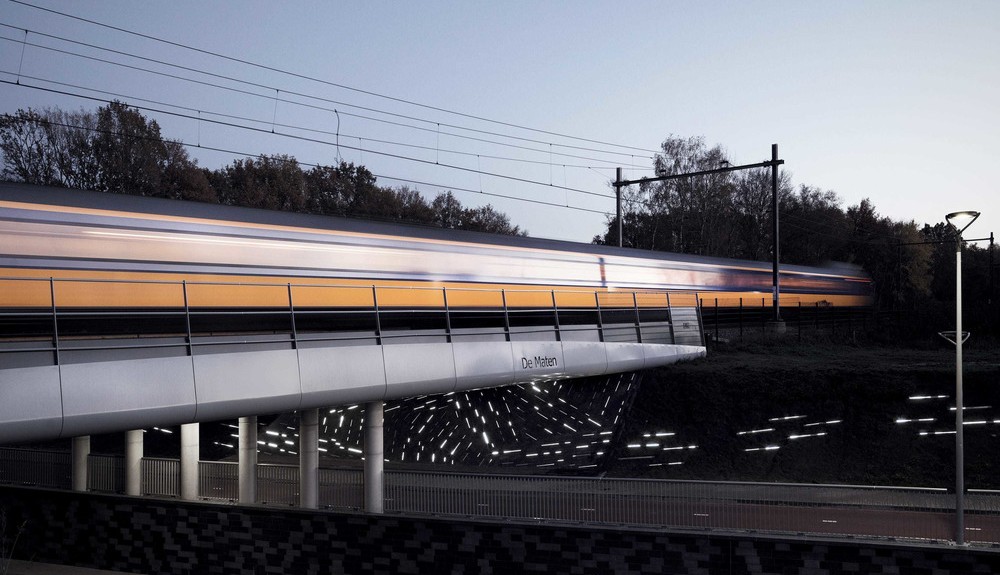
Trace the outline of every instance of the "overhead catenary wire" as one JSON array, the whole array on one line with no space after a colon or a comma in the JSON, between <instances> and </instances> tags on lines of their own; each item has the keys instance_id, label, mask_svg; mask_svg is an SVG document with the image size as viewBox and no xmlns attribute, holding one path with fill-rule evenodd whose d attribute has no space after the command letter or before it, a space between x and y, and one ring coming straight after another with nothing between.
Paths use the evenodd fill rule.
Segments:
<instances>
[{"instance_id":1,"label":"overhead catenary wire","mask_svg":"<svg viewBox=\"0 0 1000 575\"><path fill-rule=\"evenodd\" d=\"M464 187L433 183L382 174L372 173L374 177L400 182L431 186L446 190L458 191L531 203L609 216L611 212L586 208L578 206L571 206L529 198L470 189ZM253 153L212 146L188 143L181 140L172 140L181 145L187 147L251 158L260 157L260 153ZM76 94L42 87L20 84L21 87L39 90L91 100L104 101L94 97ZM104 130L91 126L85 126L49 121L51 125L84 130L99 133L114 133L108 130ZM305 138L275 132L276 135L331 145L331 142L316 141ZM312 163L295 159L296 164L309 167L322 167L324 164ZM248 128L244 126L232 125L237 128L269 133L267 129ZM545 186L549 185L542 182L526 181L524 182ZM157 111L161 113L176 115L178 114L166 111ZM7 80L0 80L4 84L14 84ZM495 175L483 171L482 175ZM368 149L369 153L381 153ZM427 163L434 163L423 160L418 160ZM568 188L569 191L579 191Z\"/></svg>"},{"instance_id":2,"label":"overhead catenary wire","mask_svg":"<svg viewBox=\"0 0 1000 575\"><path fill-rule=\"evenodd\" d=\"M484 172L471 168L381 151L368 148L367 153L417 163L438 166L454 170L473 173L524 183L568 191L580 194L609 199L611 195L524 178L492 172ZM305 142L325 145L333 147L337 143L324 140L286 133L265 128L257 128L224 121L202 118L194 115L144 106L132 106L140 110L200 121L222 126L278 136ZM40 90L48 92L105 103L104 99L66 91L21 83L17 85L21 87ZM357 151L360 148L341 143L339 147ZM2 84L15 85L8 80L0 80Z\"/></svg>"},{"instance_id":3,"label":"overhead catenary wire","mask_svg":"<svg viewBox=\"0 0 1000 575\"><path fill-rule=\"evenodd\" d=\"M361 152L366 151L373 154L386 156L472 172L478 174L480 179L484 175L542 186L546 186L573 192L596 196L605 199L609 199L613 196L534 180L530 180L481 170L445 164L439 162L398 155L362 147L359 136L359 147L340 145L336 142L332 142L285 133L275 128L289 128L315 132L330 135L335 133L318 130L314 130L278 123L271 124L270 129L264 128L254 128L226 122L222 122L203 118L200 111L185 107L162 102L139 99L161 105L185 110L196 113L196 116L147 107L137 107L144 110L191 119L199 122L199 127L201 121L238 129L242 129L336 147L343 147ZM458 186L451 186L393 176L373 174L380 178L420 185L428 185L439 188L470 193L479 193L494 197L509 199L556 207L564 207L575 210L609 216L610 212L570 205L566 203L558 203L466 188ZM19 83L18 87L42 90L104 103L105 99L65 91ZM195 144L179 142L186 146L224 153L229 153L249 157L255 157L260 155L221 148L201 145L201 136L199 128L199 141ZM56 84L118 97L127 97L123 95L24 75L23 78ZM782 212L782 217L801 221L810 224L836 228L837 224L818 221L792 213ZM832 238L843 239L843 237L788 223L795 228L816 235ZM861 231L869 233L870 237L866 240L852 239L853 242L878 243L874 238L893 239L883 234L875 234L862 228L857 228ZM268 125L267 121L209 112L211 114ZM636 198L626 200L628 204L654 208L653 204ZM369 140L381 143L413 147L428 150L434 149L428 146L418 146L389 141ZM310 164L306 162L299 162L303 165L311 166L319 164ZM65 126L86 129L81 126L70 126ZM8 81L0 81L7 84L12 84ZM10 72L0 70L3 74ZM457 151L448 151L454 153L462 153ZM491 156L482 155L490 159ZM536 162L543 164L547 162Z\"/></svg>"},{"instance_id":4,"label":"overhead catenary wire","mask_svg":"<svg viewBox=\"0 0 1000 575\"><path fill-rule=\"evenodd\" d=\"M608 168L615 166L620 162L613 160L547 150L440 130L441 125L482 134L553 146L630 157L633 163L636 155L589 148L572 146L516 137L498 133L437 123L427 120L347 103L335 100L302 94L294 91L284 90L285 94L313 99L335 105L340 105L423 123L434 124L436 128L426 127L355 113L279 97L280 89L268 85L255 83L127 53L42 33L34 32L35 34L181 69L270 91L275 91L276 95L270 95L223 85L97 57L41 44L27 42L28 46L96 62L230 92L254 97L274 102L276 107L279 102L310 109L334 113L369 121L436 134L438 139L442 135L483 143L538 153L552 155L609 164ZM0 36L0 40L24 44L21 40ZM653 171L653 167L645 168L632 165L633 169ZM59 82L42 78L33 79L59 84ZM11 25L0 22L0 27L15 28ZM533 163L546 164L535 160ZM84 89L99 91L91 88Z\"/></svg>"},{"instance_id":5,"label":"overhead catenary wire","mask_svg":"<svg viewBox=\"0 0 1000 575\"><path fill-rule=\"evenodd\" d=\"M447 109L337 83L306 75L195 47L181 43L134 31L18 0L9 0L21 5L109 29L202 54L301 79L395 102L465 118L546 135L618 148L656 154L660 151L633 146L580 137L497 120ZM475 129L445 124L449 127L478 131ZM525 139L537 143L546 143L537 140ZM507 137L521 139L515 136L503 135ZM557 144L567 148L572 146Z\"/></svg>"},{"instance_id":6,"label":"overhead catenary wire","mask_svg":"<svg viewBox=\"0 0 1000 575\"><path fill-rule=\"evenodd\" d=\"M417 185L429 186L440 189L487 196L601 215L609 218L613 215L610 211L600 210L529 198L431 182L409 178L373 173L375 178ZM592 192L496 174L479 170L450 166L431 161L405 157L367 149L371 153L471 171L478 174L516 180L541 186L547 186L609 199L613 197ZM335 142L312 139L263 128L255 128L210 120L203 120L209 122L239 129L249 130L331 146L336 146ZM220 147L203 145L200 141L196 144L175 140L182 146L244 157L259 157L260 153L252 153ZM14 84L20 87L39 90L104 103L105 99L22 83L16 84L6 80L0 80L3 84ZM791 227L814 235L843 240L843 236L822 232L790 222L785 223ZM808 219L792 213L782 212L783 217L802 221L808 224L834 226L834 225ZM54 125L102 133L108 132L93 127L74 125L56 122L50 122ZM139 109L197 120L202 118L169 111L138 107ZM882 243L870 237L866 239L850 238L849 242L873 245ZM626 200L629 204L653 207L651 203L636 199ZM296 159L297 164L309 167L319 167L323 164L306 162ZM349 149L364 151L362 147L344 146ZM884 238L894 239L888 236L877 235ZM37 79L26 75L26 79ZM285 127L276 123L274 127Z\"/></svg>"},{"instance_id":7,"label":"overhead catenary wire","mask_svg":"<svg viewBox=\"0 0 1000 575\"><path fill-rule=\"evenodd\" d=\"M552 136L597 144L604 146L611 146L623 149L631 149L655 154L661 152L637 147L578 137L529 127L513 123L499 121L484 117L471 114L465 114L460 112L375 92L361 89L282 69L265 65L220 53L202 49L192 46L123 28L37 5L21 0L10 0L13 2L34 9L47 12L67 18L142 38L152 41L158 42L218 58L274 72L296 78L303 79L329 86L409 105L443 113L452 114L456 116L490 123ZM557 163L551 161L547 163L550 167L550 187L557 187L571 191L573 190L564 186L553 186L551 171L552 165L561 165L565 167L584 168L590 169L596 172L597 168L590 166L578 166ZM28 30L23 28L4 25L19 30L24 30L26 40L18 42L23 44L21 57L23 62L24 53L23 49L27 42ZM33 33L46 36L68 42L73 42L82 45L87 45L76 41L52 35L47 35L40 32ZM380 143L420 148L419 146L399 142L377 141ZM883 234L875 234L862 226L854 226L856 230L869 233L878 237L888 237ZM431 120L410 116L400 115L414 121L423 122L434 122ZM483 154L472 154L468 152L453 151L452 153L468 155L476 155L477 159L481 157L491 157ZM511 158L508 160L529 163L547 164L544 162ZM276 121L278 100L275 96L275 111L272 125L277 126ZM145 58L137 55L119 51L116 52L134 58ZM367 109L382 113L389 114L393 113L373 108L362 108L358 109ZM361 136L357 136L360 145L356 149L361 153L364 147L361 143ZM545 143L552 147L553 143L540 140L529 140L539 143ZM281 99L282 102L289 101L296 105L307 105L300 102ZM462 126L455 125L455 129L464 130L475 130ZM315 98L311 95L296 93L296 95L305 98ZM310 130L305 128L290 126L284 126L289 129ZM506 134L494 133L505 138L517 138ZM106 50L110 49L94 45L89 45L95 49ZM833 225L814 221L812 223L833 227ZM202 74L209 73L200 70L190 69L191 71ZM529 181L537 185L547 185L543 182ZM621 153L602 150L598 150L602 153ZM17 83L19 83L21 70L19 66ZM639 205L648 205L643 202L632 200ZM162 62L163 65L178 66L175 64ZM482 170L468 170L481 174ZM230 81L247 82L243 80L231 79ZM443 125L450 126L436 121L437 126ZM52 49L45 46L37 45L41 48ZM497 142L489 142L498 145L505 145ZM201 117L202 111L198 110L197 114ZM374 121L380 120L372 118L365 118ZM554 145L564 147L563 143ZM603 197L608 197L601 194L594 194ZM499 156L494 159L505 159ZM809 221L806 217L801 221ZM456 134L455 137L465 137ZM273 88L277 92L280 88ZM150 61L157 61L152 59L146 59ZM338 141L339 139L339 126L338 128ZM290 135L284 135L288 137L295 137ZM245 121L257 121L248 119ZM596 160L603 162L608 160ZM799 216L790 215L794 218Z\"/></svg>"}]
</instances>

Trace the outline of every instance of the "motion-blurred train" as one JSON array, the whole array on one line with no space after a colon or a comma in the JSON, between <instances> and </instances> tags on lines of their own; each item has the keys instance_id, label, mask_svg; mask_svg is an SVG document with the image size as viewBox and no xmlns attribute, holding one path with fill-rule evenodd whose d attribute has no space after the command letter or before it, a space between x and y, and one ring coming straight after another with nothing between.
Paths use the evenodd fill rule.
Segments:
<instances>
[{"instance_id":1,"label":"motion-blurred train","mask_svg":"<svg viewBox=\"0 0 1000 575\"><path fill-rule=\"evenodd\" d=\"M66 308L155 310L162 307L196 306L203 309L252 310L275 308L369 307L425 309L544 305L556 304L574 308L601 307L600 293L612 298L616 292L698 293L707 300L719 298L729 306L741 298L771 306L772 281L770 264L374 222L6 183L0 185L0 310ZM784 305L865 306L871 305L871 279L859 269L782 266L780 286ZM7 321L3 330L17 332L19 327Z\"/></svg>"}]
</instances>

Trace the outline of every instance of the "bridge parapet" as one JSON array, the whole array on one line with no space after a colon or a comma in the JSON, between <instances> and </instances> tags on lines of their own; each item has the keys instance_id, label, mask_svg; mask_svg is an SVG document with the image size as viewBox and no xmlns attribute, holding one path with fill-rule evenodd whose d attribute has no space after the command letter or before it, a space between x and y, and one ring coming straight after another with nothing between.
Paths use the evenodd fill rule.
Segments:
<instances>
[{"instance_id":1,"label":"bridge parapet","mask_svg":"<svg viewBox=\"0 0 1000 575\"><path fill-rule=\"evenodd\" d=\"M0 437L4 443L218 419L533 381L544 378L579 377L643 369L705 354L704 340L697 294L644 290L549 288L418 287L388 283L381 285L304 283L294 284L152 281L100 279L1 278L0 283L0 384L5 400L0 407Z\"/></svg>"}]
</instances>

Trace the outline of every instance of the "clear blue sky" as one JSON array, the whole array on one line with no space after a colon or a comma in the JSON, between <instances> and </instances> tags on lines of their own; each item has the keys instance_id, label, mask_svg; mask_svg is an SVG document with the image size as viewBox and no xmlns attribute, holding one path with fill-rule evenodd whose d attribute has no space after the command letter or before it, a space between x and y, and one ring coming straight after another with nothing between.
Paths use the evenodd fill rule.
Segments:
<instances>
[{"instance_id":1,"label":"clear blue sky","mask_svg":"<svg viewBox=\"0 0 1000 575\"><path fill-rule=\"evenodd\" d=\"M445 109L557 133L655 150L667 135L702 136L709 145L721 144L738 164L767 159L775 142L795 182L835 191L848 206L870 197L880 212L895 219L934 223L951 211L976 208L985 214L966 235L1000 234L1000 184L995 177L1000 130L1000 2L803 2L799 1L693 2L159 2L24 0L62 12L295 73ZM280 124L324 130L332 134L296 133L335 143L338 122L334 112L275 102L275 98L303 100L294 91L337 101L311 103L340 112L340 157L365 164L377 174L612 212L613 201L553 187L548 183L610 196L615 164L649 167L648 152L615 149L625 155L607 154L611 147L526 131L399 103L184 50L2 0L1 23L0 35L19 42L0 41L0 79L34 85L51 86L29 76L113 92L142 107L139 97L190 108L189 115L224 113L258 120L264 131L293 132ZM246 153L288 153L307 163L334 163L337 146L260 134L144 111L160 122L167 137ZM233 93L26 46L21 54L25 28L28 41L123 62L129 59L39 36L38 31L262 84L264 89L212 79L258 95ZM603 215L458 192L465 204L492 203L535 236L587 241L603 228ZM96 108L98 103L0 83L0 112L26 107ZM423 131L348 116L358 113L389 120L382 112L400 113L425 120L392 120L422 126ZM195 149L190 151L204 167L217 168L233 160L232 155ZM437 166L434 161L544 183L539 185ZM536 152L454 137L453 132L535 148ZM534 143L459 130L444 123L541 141ZM423 164L374 154L374 150L424 159ZM375 143L376 138L429 149ZM132 60L134 65L167 70L164 66ZM570 150L564 144L597 148L602 151ZM431 197L440 188L417 185ZM170 73L192 78L193 73L174 69ZM367 113L347 104L379 109ZM631 169L630 177L650 173Z\"/></svg>"}]
</instances>

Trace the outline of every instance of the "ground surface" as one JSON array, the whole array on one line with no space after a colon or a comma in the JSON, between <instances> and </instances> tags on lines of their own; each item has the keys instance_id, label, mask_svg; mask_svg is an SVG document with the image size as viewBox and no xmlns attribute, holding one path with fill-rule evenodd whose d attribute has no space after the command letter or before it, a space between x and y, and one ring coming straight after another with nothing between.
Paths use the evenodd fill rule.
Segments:
<instances>
[{"instance_id":1,"label":"ground surface","mask_svg":"<svg viewBox=\"0 0 1000 575\"><path fill-rule=\"evenodd\" d=\"M925 349L821 342L785 343L710 349L709 358L657 370L645 379L631 413L614 475L714 480L771 481L948 487L954 485L955 421L955 355L952 347L927 345ZM964 360L965 450L967 486L971 488L1000 489L1000 369L1000 346L984 344L966 347Z\"/></svg>"}]
</instances>

